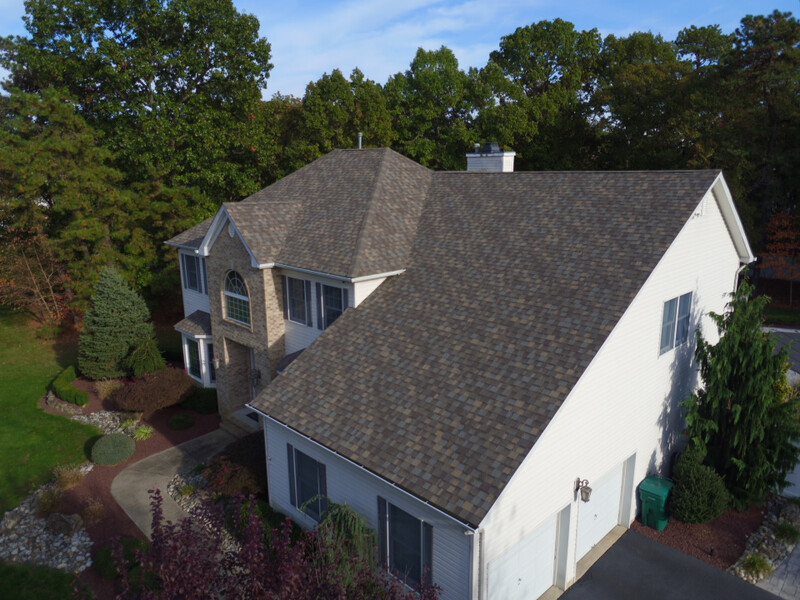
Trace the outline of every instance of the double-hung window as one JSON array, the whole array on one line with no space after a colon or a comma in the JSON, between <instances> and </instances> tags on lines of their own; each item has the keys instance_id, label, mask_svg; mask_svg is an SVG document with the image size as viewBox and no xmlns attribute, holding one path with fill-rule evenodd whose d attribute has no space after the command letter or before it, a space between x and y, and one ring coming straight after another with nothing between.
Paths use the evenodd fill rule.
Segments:
<instances>
[{"instance_id":1,"label":"double-hung window","mask_svg":"<svg viewBox=\"0 0 800 600\"><path fill-rule=\"evenodd\" d=\"M249 297L245 283L241 276L235 271L229 271L226 277L224 289L225 305L225 314L228 319L247 325L250 325Z\"/></svg>"},{"instance_id":2,"label":"double-hung window","mask_svg":"<svg viewBox=\"0 0 800 600\"><path fill-rule=\"evenodd\" d=\"M318 521L327 509L327 498L326 469L324 464L315 460L287 443L288 462L289 470L290 498L291 504Z\"/></svg>"},{"instance_id":3,"label":"double-hung window","mask_svg":"<svg viewBox=\"0 0 800 600\"><path fill-rule=\"evenodd\" d=\"M202 293L207 293L207 280L205 260L198 256L186 254L181 254L181 265L183 276L183 283L184 289L192 290Z\"/></svg>"},{"instance_id":4,"label":"double-hung window","mask_svg":"<svg viewBox=\"0 0 800 600\"><path fill-rule=\"evenodd\" d=\"M323 330L330 326L344 311L347 307L348 303L348 291L347 289L316 283L317 303L317 328Z\"/></svg>"},{"instance_id":5,"label":"double-hung window","mask_svg":"<svg viewBox=\"0 0 800 600\"><path fill-rule=\"evenodd\" d=\"M412 587L424 581L432 582L432 561L433 529L430 524L420 520L378 496L380 560L383 567Z\"/></svg>"},{"instance_id":6,"label":"double-hung window","mask_svg":"<svg viewBox=\"0 0 800 600\"><path fill-rule=\"evenodd\" d=\"M284 317L289 320L309 326L312 326L311 306L311 281L285 276L283 277L284 295Z\"/></svg>"},{"instance_id":7,"label":"double-hung window","mask_svg":"<svg viewBox=\"0 0 800 600\"><path fill-rule=\"evenodd\" d=\"M674 298L664 303L662 322L660 348L660 353L662 354L686 342L688 338L690 325L692 296L691 292L678 297Z\"/></svg>"}]
</instances>

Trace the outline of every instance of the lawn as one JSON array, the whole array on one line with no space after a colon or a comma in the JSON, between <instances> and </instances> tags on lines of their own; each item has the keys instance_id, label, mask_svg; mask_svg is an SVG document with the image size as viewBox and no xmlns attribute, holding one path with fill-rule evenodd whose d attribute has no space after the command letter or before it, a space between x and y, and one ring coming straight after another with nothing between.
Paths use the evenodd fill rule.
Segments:
<instances>
[{"instance_id":1,"label":"lawn","mask_svg":"<svg viewBox=\"0 0 800 600\"><path fill-rule=\"evenodd\" d=\"M0 474L0 514L14 507L31 491L49 479L54 465L85 462L84 446L87 440L98 433L96 429L59 416L49 415L37 407L38 401L45 393L50 382L75 355L74 347L57 347L53 342L37 339L35 330L26 315L0 306L0 373L0 404L3 414L0 424L0 455L2 459L2 470Z\"/></svg>"}]
</instances>

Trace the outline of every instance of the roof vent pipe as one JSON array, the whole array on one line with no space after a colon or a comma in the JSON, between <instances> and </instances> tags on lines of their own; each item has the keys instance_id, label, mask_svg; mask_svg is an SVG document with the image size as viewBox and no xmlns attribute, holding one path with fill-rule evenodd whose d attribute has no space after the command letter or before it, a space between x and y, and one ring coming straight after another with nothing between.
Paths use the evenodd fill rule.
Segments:
<instances>
[{"instance_id":1,"label":"roof vent pipe","mask_svg":"<svg viewBox=\"0 0 800 600\"><path fill-rule=\"evenodd\" d=\"M362 132L358 132L358 148L359 150L362 149L362 140L363 134Z\"/></svg>"}]
</instances>

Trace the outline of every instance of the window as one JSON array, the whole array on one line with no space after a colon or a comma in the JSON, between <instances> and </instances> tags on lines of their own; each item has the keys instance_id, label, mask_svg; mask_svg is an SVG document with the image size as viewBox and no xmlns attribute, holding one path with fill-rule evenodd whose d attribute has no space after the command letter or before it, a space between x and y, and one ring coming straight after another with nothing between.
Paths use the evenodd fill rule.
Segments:
<instances>
[{"instance_id":1,"label":"window","mask_svg":"<svg viewBox=\"0 0 800 600\"><path fill-rule=\"evenodd\" d=\"M348 300L348 294L346 289L317 283L316 285L318 313L317 322L318 328L323 330L330 326L343 312L347 308Z\"/></svg>"},{"instance_id":2,"label":"window","mask_svg":"<svg viewBox=\"0 0 800 600\"><path fill-rule=\"evenodd\" d=\"M381 564L391 573L401 579L408 585L413 587L421 582L423 577L428 581L432 581L432 555L433 529L431 525L416 518L378 496L380 552Z\"/></svg>"},{"instance_id":3,"label":"window","mask_svg":"<svg viewBox=\"0 0 800 600\"><path fill-rule=\"evenodd\" d=\"M247 289L241 276L236 271L229 271L226 277L224 291L226 316L230 319L248 325L250 324L249 300Z\"/></svg>"},{"instance_id":4,"label":"window","mask_svg":"<svg viewBox=\"0 0 800 600\"><path fill-rule=\"evenodd\" d=\"M660 352L662 354L682 344L687 341L690 327L690 313L692 297L691 292L678 297L674 298L664 303L662 322Z\"/></svg>"},{"instance_id":5,"label":"window","mask_svg":"<svg viewBox=\"0 0 800 600\"><path fill-rule=\"evenodd\" d=\"M186 343L188 359L188 372L193 376L197 378L201 377L200 363L198 343L194 340L190 339L186 339Z\"/></svg>"},{"instance_id":6,"label":"window","mask_svg":"<svg viewBox=\"0 0 800 600\"><path fill-rule=\"evenodd\" d=\"M207 352L209 372L209 379L211 383L216 383L216 377L214 363L214 352L212 343L207 343Z\"/></svg>"},{"instance_id":7,"label":"window","mask_svg":"<svg viewBox=\"0 0 800 600\"><path fill-rule=\"evenodd\" d=\"M196 291L202 293L207 293L207 280L205 259L194 255L185 254L181 254L183 281L184 288Z\"/></svg>"},{"instance_id":8,"label":"window","mask_svg":"<svg viewBox=\"0 0 800 600\"><path fill-rule=\"evenodd\" d=\"M283 277L284 295L284 318L299 323L312 327L311 304L311 281L285 276Z\"/></svg>"},{"instance_id":9,"label":"window","mask_svg":"<svg viewBox=\"0 0 800 600\"><path fill-rule=\"evenodd\" d=\"M291 445L287 444L290 486L290 500L292 505L303 511L319 522L327 507L326 469L324 465L298 450Z\"/></svg>"}]
</instances>

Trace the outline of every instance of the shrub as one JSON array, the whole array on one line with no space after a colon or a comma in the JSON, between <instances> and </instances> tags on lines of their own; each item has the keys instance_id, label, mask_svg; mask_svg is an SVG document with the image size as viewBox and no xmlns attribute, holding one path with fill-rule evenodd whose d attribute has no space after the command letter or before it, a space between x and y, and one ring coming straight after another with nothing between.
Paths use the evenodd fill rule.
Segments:
<instances>
[{"instance_id":1,"label":"shrub","mask_svg":"<svg viewBox=\"0 0 800 600\"><path fill-rule=\"evenodd\" d=\"M83 480L85 473L78 467L72 466L60 465L54 468L53 472L57 486L62 490L65 490L73 487L79 484Z\"/></svg>"},{"instance_id":2,"label":"shrub","mask_svg":"<svg viewBox=\"0 0 800 600\"><path fill-rule=\"evenodd\" d=\"M169 368L143 377L129 385L125 386L115 394L114 401L125 410L132 410L146 412L150 412L180 403L188 398L194 391L195 385L192 379L182 370Z\"/></svg>"},{"instance_id":3,"label":"shrub","mask_svg":"<svg viewBox=\"0 0 800 600\"><path fill-rule=\"evenodd\" d=\"M776 538L781 541L792 544L796 544L800 539L800 529L790 522L783 519L776 523L773 529L773 532Z\"/></svg>"},{"instance_id":4,"label":"shrub","mask_svg":"<svg viewBox=\"0 0 800 600\"><path fill-rule=\"evenodd\" d=\"M92 462L102 465L112 465L117 464L126 460L132 456L135 450L135 442L129 437L120 433L113 433L107 435L101 436L93 446L91 452L91 458Z\"/></svg>"},{"instance_id":5,"label":"shrub","mask_svg":"<svg viewBox=\"0 0 800 600\"><path fill-rule=\"evenodd\" d=\"M63 492L60 488L52 486L48 486L41 491L37 500L37 506L36 513L38 517L43 518L59 511L63 497Z\"/></svg>"},{"instance_id":6,"label":"shrub","mask_svg":"<svg viewBox=\"0 0 800 600\"><path fill-rule=\"evenodd\" d=\"M99 523L105 516L106 512L105 505L97 498L89 498L84 504L81 511L81 517L86 523L95 524Z\"/></svg>"},{"instance_id":7,"label":"shrub","mask_svg":"<svg viewBox=\"0 0 800 600\"><path fill-rule=\"evenodd\" d=\"M335 535L320 536L313 530L293 540L291 520L286 519L280 528L265 536L263 523L251 500L234 500L229 507L229 514L240 515L239 544L231 545L225 530L225 515L221 506L207 503L200 506L195 514L210 527L197 527L193 519L184 519L178 523L164 522L160 491L153 493L152 545L140 562L140 571L135 578L124 560L119 561L121 593L116 597L122 600L158 598L162 600L195 597L207 597L211 589L218 598L240 598L246 590L248 597L269 598L382 598L386 600L435 600L441 591L434 585L425 585L414 591L373 567L374 561L355 556L349 558L348 581L341 577L341 563L345 554ZM141 581L151 584L151 589L143 589ZM122 558L122 553L118 548L116 555Z\"/></svg>"},{"instance_id":8,"label":"shrub","mask_svg":"<svg viewBox=\"0 0 800 600\"><path fill-rule=\"evenodd\" d=\"M136 427L133 433L133 439L136 441L144 441L148 439L153 435L154 431L153 427L148 425L142 425L137 427Z\"/></svg>"},{"instance_id":9,"label":"shrub","mask_svg":"<svg viewBox=\"0 0 800 600\"><path fill-rule=\"evenodd\" d=\"M112 552L113 544L109 544L98 549L93 558L93 563L99 575L105 579L116 579L120 574L117 568L115 559ZM126 568L131 569L138 565L138 561L135 554L137 550L144 552L149 551L149 543L138 538L132 537L124 537L120 541L122 548L122 553Z\"/></svg>"},{"instance_id":10,"label":"shrub","mask_svg":"<svg viewBox=\"0 0 800 600\"><path fill-rule=\"evenodd\" d=\"M94 384L95 390L99 397L103 400L110 398L115 392L125 385L118 379L106 379L104 380L96 381Z\"/></svg>"},{"instance_id":11,"label":"shrub","mask_svg":"<svg viewBox=\"0 0 800 600\"><path fill-rule=\"evenodd\" d=\"M196 486L189 484L185 484L180 487L179 491L182 496L190 496L196 492Z\"/></svg>"},{"instance_id":12,"label":"shrub","mask_svg":"<svg viewBox=\"0 0 800 600\"><path fill-rule=\"evenodd\" d=\"M173 415L169 418L167 424L170 429L175 430L185 430L191 428L195 422L195 418L191 414L183 413Z\"/></svg>"},{"instance_id":13,"label":"shrub","mask_svg":"<svg viewBox=\"0 0 800 600\"><path fill-rule=\"evenodd\" d=\"M227 496L233 496L241 493L258 495L266 493L267 487L266 474L264 466L266 461L265 448L262 435L255 432L228 445L222 452L211 459L203 473L211 488L217 494Z\"/></svg>"},{"instance_id":14,"label":"shrub","mask_svg":"<svg viewBox=\"0 0 800 600\"><path fill-rule=\"evenodd\" d=\"M190 397L181 404L182 407L203 414L213 414L218 412L217 392L215 388L209 388L195 387L195 389Z\"/></svg>"},{"instance_id":15,"label":"shrub","mask_svg":"<svg viewBox=\"0 0 800 600\"><path fill-rule=\"evenodd\" d=\"M158 347L153 333L148 336L146 336L137 341L135 346L131 353L125 360L125 364L130 372L137 377L162 370L166 368L166 363Z\"/></svg>"},{"instance_id":16,"label":"shrub","mask_svg":"<svg viewBox=\"0 0 800 600\"><path fill-rule=\"evenodd\" d=\"M710 467L701 464L702 458L702 452L692 447L683 452L674 469L675 484L671 494L671 510L674 517L680 521L688 523L703 523L713 520L722 514L728 506L730 498L722 478Z\"/></svg>"},{"instance_id":17,"label":"shrub","mask_svg":"<svg viewBox=\"0 0 800 600\"><path fill-rule=\"evenodd\" d=\"M750 575L758 579L765 577L771 573L775 569L764 555L754 552L747 555L742 561L742 568Z\"/></svg>"},{"instance_id":18,"label":"shrub","mask_svg":"<svg viewBox=\"0 0 800 600\"><path fill-rule=\"evenodd\" d=\"M69 366L62 371L54 380L51 385L52 390L61 400L80 406L85 406L88 402L88 394L84 391L79 390L71 384L77 377L74 366Z\"/></svg>"}]
</instances>

